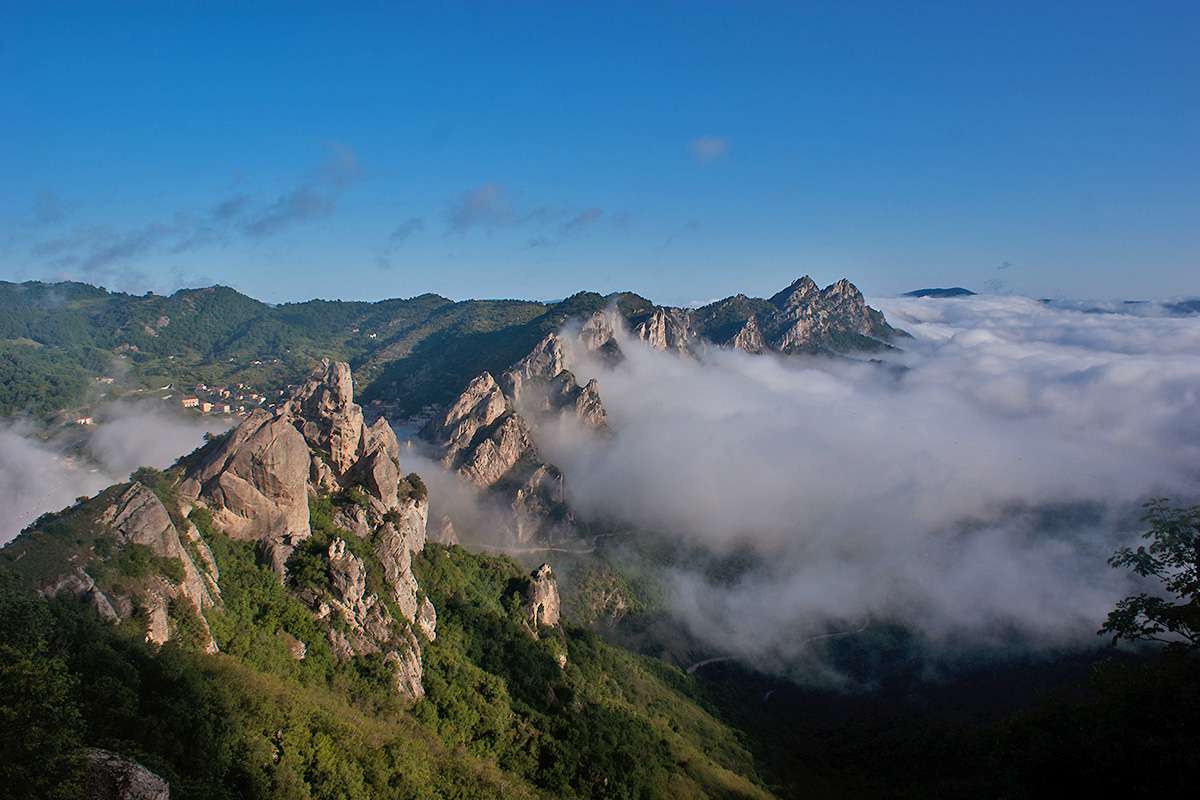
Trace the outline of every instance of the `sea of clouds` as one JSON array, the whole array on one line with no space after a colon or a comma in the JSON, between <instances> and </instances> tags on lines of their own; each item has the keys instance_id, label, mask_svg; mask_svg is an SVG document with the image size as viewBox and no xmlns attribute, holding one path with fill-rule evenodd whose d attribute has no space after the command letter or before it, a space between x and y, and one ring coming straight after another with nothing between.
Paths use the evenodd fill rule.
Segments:
<instances>
[{"instance_id":1,"label":"sea of clouds","mask_svg":"<svg viewBox=\"0 0 1200 800\"><path fill-rule=\"evenodd\" d=\"M111 402L94 412L98 423L93 427L68 427L48 432L22 420L0 421L0 546L8 541L43 513L69 507L79 496L90 496L113 484L127 480L130 473L141 466L163 468L202 444L204 433L223 431L230 423L221 419L185 415L155 400Z\"/></svg>"},{"instance_id":2,"label":"sea of clouds","mask_svg":"<svg viewBox=\"0 0 1200 800\"><path fill-rule=\"evenodd\" d=\"M613 367L575 351L570 362L581 379L596 376L614 435L600 442L567 425L540 430L539 445L567 476L568 498L581 517L611 520L654 531L718 558L736 555L754 565L731 579L688 568L667 567L663 575L674 609L693 634L717 649L770 665L798 659L813 636L881 621L899 623L931 640L979 643L1021 640L1054 645L1092 643L1108 609L1129 588L1128 577L1107 567L1113 548L1137 536L1139 503L1154 495L1194 500L1200 487L1200 318L1087 312L1004 295L961 299L893 299L876 301L891 323L913 334L879 362L748 354L714 348L694 359L653 351L622 333L623 362Z\"/></svg>"},{"instance_id":3,"label":"sea of clouds","mask_svg":"<svg viewBox=\"0 0 1200 800\"><path fill-rule=\"evenodd\" d=\"M1113 548L1137 539L1140 502L1158 495L1194 503L1200 495L1200 317L1159 313L1153 305L1050 304L1009 295L960 298L875 300L892 324L911 333L897 351L862 360L754 355L712 348L692 358L654 351L619 331L624 360L612 366L575 347L568 361L581 380L597 377L613 434L598 438L564 420L536 431L543 454L565 471L568 500L579 518L649 532L683 552L705 556L650 565L672 611L694 638L718 653L734 655L766 668L784 670L809 658L814 638L894 622L935 644L1052 647L1089 645L1115 600L1135 588L1128 576L1106 565ZM47 436L19 422L0 423L0 544L39 516L123 479L139 465L167 466L223 423L184 416L155 403L107 406L82 442L74 429ZM481 501L476 490L421 456L419 447L406 452L404 467L422 473L431 489L432 522L448 511L470 540L505 528L507 509ZM709 570L711 564L737 564L734 570Z\"/></svg>"}]
</instances>

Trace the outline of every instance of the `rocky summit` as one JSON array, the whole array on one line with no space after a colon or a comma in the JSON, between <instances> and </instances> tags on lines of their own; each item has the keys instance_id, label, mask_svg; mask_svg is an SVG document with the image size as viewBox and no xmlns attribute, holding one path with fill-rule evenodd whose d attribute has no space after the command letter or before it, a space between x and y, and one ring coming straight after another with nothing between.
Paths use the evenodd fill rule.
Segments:
<instances>
[{"instance_id":1,"label":"rocky summit","mask_svg":"<svg viewBox=\"0 0 1200 800\"><path fill-rule=\"evenodd\" d=\"M842 279L822 289L808 276L803 276L768 299L753 298L740 294L693 309L652 306L624 315L632 336L657 350L687 353L707 345L733 348L752 353L773 352L785 353L836 354L888 349L894 340L906 337L906 333L889 325L881 312L867 305L861 292L848 280ZM619 350L613 337L612 313L599 312L585 323L584 334L588 348L612 354Z\"/></svg>"},{"instance_id":2,"label":"rocky summit","mask_svg":"<svg viewBox=\"0 0 1200 800\"><path fill-rule=\"evenodd\" d=\"M435 444L442 464L475 486L502 500L512 512L511 532L518 543L553 535L572 524L565 505L563 474L541 456L534 439L534 428L546 419L565 414L586 429L603 436L608 431L607 416L601 400L598 383L594 379L581 386L567 366L561 335L552 331L539 341L532 351L496 379L486 372L474 378L445 412L427 422L420 435Z\"/></svg>"},{"instance_id":3,"label":"rocky summit","mask_svg":"<svg viewBox=\"0 0 1200 800\"><path fill-rule=\"evenodd\" d=\"M907 335L889 325L880 312L867 305L860 291L844 278L822 289L806 275L767 300L738 295L695 310L640 304L625 308L617 301L545 335L528 353L498 375L486 371L473 378L457 398L423 427L421 436L435 445L442 465L507 505L512 512L511 532L518 543L551 538L571 529L572 516L565 503L565 479L560 469L541 456L536 443L537 430L544 422L564 416L600 436L610 431L597 380L580 385L568 362L569 344L613 364L622 358L620 330L653 349L690 357L706 346L730 347L751 353L828 354L888 348L892 340Z\"/></svg>"},{"instance_id":4,"label":"rocky summit","mask_svg":"<svg viewBox=\"0 0 1200 800\"><path fill-rule=\"evenodd\" d=\"M436 636L436 612L412 573L412 557L425 546L428 500L419 476L401 477L398 441L385 419L367 427L361 407L354 402L350 370L347 364L325 360L274 412L256 410L231 432L213 439L165 473L136 472L132 482L114 487L57 515L47 515L4 549L9 557L45 597L67 592L84 600L104 619L141 625L147 641L162 645L186 629L198 629L205 652L218 650L204 613L222 605L221 579L203 529L253 544L261 559L319 623L335 657L344 660L377 655L392 673L395 690L411 700L423 696L421 643ZM330 522L355 542L336 536L326 545L312 547L311 503L332 497ZM82 546L63 553L65 532L88 532ZM288 568L298 557L305 568L305 582L293 580ZM294 640L287 644L294 658L303 658L309 643ZM372 589L367 575L374 567L382 580Z\"/></svg>"}]
</instances>

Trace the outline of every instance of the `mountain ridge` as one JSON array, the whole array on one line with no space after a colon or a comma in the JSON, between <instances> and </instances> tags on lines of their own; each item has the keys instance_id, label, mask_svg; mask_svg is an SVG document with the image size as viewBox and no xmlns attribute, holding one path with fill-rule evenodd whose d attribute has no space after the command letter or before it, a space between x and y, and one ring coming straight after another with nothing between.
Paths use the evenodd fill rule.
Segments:
<instances>
[{"instance_id":1,"label":"mountain ridge","mask_svg":"<svg viewBox=\"0 0 1200 800\"><path fill-rule=\"evenodd\" d=\"M23 412L45 417L81 404L93 394L95 377L117 373L123 390L158 386L232 383L283 386L300 381L323 356L348 362L355 372L363 404L399 420L453 400L470 378L484 371L502 372L570 318L583 318L612 305L636 328L648 324L647 335L671 337L682 321L700 338L753 350L761 337L767 349L812 353L883 349L902 336L873 309L853 325L831 328L823 336L787 340L788 332L825 324L797 307L794 320L766 300L736 295L695 310L658 305L632 292L579 292L555 303L525 300L451 300L432 293L375 301L313 301L270 305L223 286L180 290L170 295L129 295L79 283L0 283L0 416ZM774 348L771 336L778 335L783 348Z\"/></svg>"}]
</instances>

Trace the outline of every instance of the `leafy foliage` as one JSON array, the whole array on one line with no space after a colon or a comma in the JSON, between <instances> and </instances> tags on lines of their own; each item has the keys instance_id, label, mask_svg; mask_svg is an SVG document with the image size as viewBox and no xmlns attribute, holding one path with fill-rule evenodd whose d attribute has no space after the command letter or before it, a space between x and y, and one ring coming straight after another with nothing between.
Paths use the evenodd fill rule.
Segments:
<instances>
[{"instance_id":1,"label":"leafy foliage","mask_svg":"<svg viewBox=\"0 0 1200 800\"><path fill-rule=\"evenodd\" d=\"M1150 543L1136 548L1122 547L1110 558L1109 563L1115 568L1126 568L1143 577L1157 580L1169 597L1141 593L1121 600L1109 615L1100 633L1112 634L1114 642L1121 639L1161 642L1172 648L1193 650L1200 647L1200 506L1173 508L1162 498L1147 503L1144 520L1150 527L1141 536Z\"/></svg>"},{"instance_id":2,"label":"leafy foliage","mask_svg":"<svg viewBox=\"0 0 1200 800\"><path fill-rule=\"evenodd\" d=\"M433 294L370 303L316 300L271 307L224 286L182 290L170 296L122 294L76 283L0 282L0 415L28 413L44 417L86 401L95 376L112 373L116 361L127 381L144 386L245 383L268 389L299 381L322 356L351 361L362 402L379 400L392 404L391 412L402 417L454 397L468 380L483 371L501 370L525 354L548 331L558 327L569 316L598 310L613 302L626 313L640 313L650 302L633 294L601 295L587 291L555 304L518 300L468 300L457 303Z\"/></svg>"},{"instance_id":3,"label":"leafy foliage","mask_svg":"<svg viewBox=\"0 0 1200 800\"><path fill-rule=\"evenodd\" d=\"M430 544L413 566L439 612L438 637L426 650L426 697L413 713L435 728L443 739L490 759L555 797L645 797L766 796L756 782L753 761L734 733L704 709L691 679L672 668L606 645L586 630L546 631L536 640L524 625L519 594L527 576L511 559L469 554L464 549ZM558 655L567 655L565 668L558 665Z\"/></svg>"}]
</instances>

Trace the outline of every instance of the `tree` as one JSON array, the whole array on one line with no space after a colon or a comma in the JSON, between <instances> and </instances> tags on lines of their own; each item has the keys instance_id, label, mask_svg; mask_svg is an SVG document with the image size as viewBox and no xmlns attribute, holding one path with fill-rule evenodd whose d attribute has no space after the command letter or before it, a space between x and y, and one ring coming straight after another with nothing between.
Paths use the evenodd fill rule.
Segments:
<instances>
[{"instance_id":1,"label":"tree","mask_svg":"<svg viewBox=\"0 0 1200 800\"><path fill-rule=\"evenodd\" d=\"M1162 498L1147 503L1143 520L1150 527L1141 537L1150 543L1136 548L1122 547L1108 561L1115 568L1128 568L1141 577L1158 579L1168 597L1142 593L1122 599L1109 614L1100 634L1112 634L1114 644L1119 640L1160 642L1172 649L1188 651L1200 649L1200 506L1173 508Z\"/></svg>"}]
</instances>

